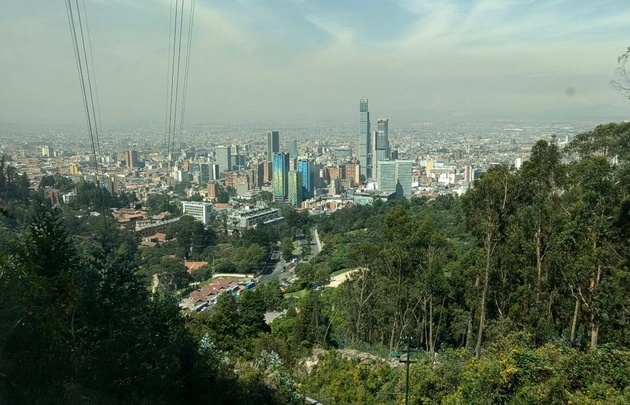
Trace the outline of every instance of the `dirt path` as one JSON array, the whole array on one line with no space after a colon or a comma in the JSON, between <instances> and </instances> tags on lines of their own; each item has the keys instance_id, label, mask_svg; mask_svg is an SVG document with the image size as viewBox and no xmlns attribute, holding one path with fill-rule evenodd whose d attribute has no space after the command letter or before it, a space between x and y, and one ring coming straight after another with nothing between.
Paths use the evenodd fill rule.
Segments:
<instances>
[{"instance_id":1,"label":"dirt path","mask_svg":"<svg viewBox=\"0 0 630 405\"><path fill-rule=\"evenodd\" d=\"M337 287L342 283L348 279L352 273L356 272L359 269L353 269L337 275L332 277L336 280L330 282L327 287Z\"/></svg>"}]
</instances>

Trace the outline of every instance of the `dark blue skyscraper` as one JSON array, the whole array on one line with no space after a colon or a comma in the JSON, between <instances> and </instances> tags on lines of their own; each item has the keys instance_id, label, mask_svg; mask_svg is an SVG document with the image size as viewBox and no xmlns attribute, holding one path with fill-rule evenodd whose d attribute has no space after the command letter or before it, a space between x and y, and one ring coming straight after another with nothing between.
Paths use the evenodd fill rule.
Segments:
<instances>
[{"instance_id":1,"label":"dark blue skyscraper","mask_svg":"<svg viewBox=\"0 0 630 405\"><path fill-rule=\"evenodd\" d=\"M308 160L299 160L297 164L297 171L302 172L303 199L309 199L314 197L314 166L312 161Z\"/></svg>"},{"instance_id":2,"label":"dark blue skyscraper","mask_svg":"<svg viewBox=\"0 0 630 405\"><path fill-rule=\"evenodd\" d=\"M268 131L267 136L267 160L271 162L274 158L274 154L280 152L280 148L279 131Z\"/></svg>"}]
</instances>

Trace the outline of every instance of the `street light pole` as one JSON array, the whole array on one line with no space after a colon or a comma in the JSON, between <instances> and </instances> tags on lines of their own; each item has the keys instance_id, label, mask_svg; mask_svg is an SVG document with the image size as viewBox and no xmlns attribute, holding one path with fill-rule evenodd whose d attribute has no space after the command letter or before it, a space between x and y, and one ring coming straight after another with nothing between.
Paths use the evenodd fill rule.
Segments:
<instances>
[{"instance_id":1,"label":"street light pole","mask_svg":"<svg viewBox=\"0 0 630 405\"><path fill-rule=\"evenodd\" d=\"M362 363L363 368L362 372L363 371L362 375L363 379L363 388L364 394L363 405L367 405L367 381L369 370L369 363L365 361Z\"/></svg>"},{"instance_id":2,"label":"street light pole","mask_svg":"<svg viewBox=\"0 0 630 405\"><path fill-rule=\"evenodd\" d=\"M406 337L401 339L401 343L402 342L406 344L406 348L401 351L407 354L405 360L400 359L399 362L406 364L406 376L405 399L405 405L408 405L409 395L409 388L410 366L411 363L416 363L417 361L410 360L410 356L412 352L416 351L410 348L415 339L411 337Z\"/></svg>"}]
</instances>

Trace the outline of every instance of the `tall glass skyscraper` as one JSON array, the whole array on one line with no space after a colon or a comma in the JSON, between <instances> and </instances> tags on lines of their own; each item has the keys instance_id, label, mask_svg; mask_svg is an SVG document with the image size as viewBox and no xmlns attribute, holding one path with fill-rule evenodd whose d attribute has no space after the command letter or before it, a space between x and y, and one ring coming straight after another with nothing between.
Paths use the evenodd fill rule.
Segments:
<instances>
[{"instance_id":1,"label":"tall glass skyscraper","mask_svg":"<svg viewBox=\"0 0 630 405\"><path fill-rule=\"evenodd\" d=\"M388 119L378 119L377 124L377 131L373 131L372 149L373 147L372 157L373 155L372 173L376 178L378 175L378 166L380 161L390 160L390 155L391 155L388 136Z\"/></svg>"},{"instance_id":2,"label":"tall glass skyscraper","mask_svg":"<svg viewBox=\"0 0 630 405\"><path fill-rule=\"evenodd\" d=\"M273 161L274 157L274 154L279 152L280 150L279 131L267 131L267 161Z\"/></svg>"},{"instance_id":3,"label":"tall glass skyscraper","mask_svg":"<svg viewBox=\"0 0 630 405\"><path fill-rule=\"evenodd\" d=\"M289 155L285 153L276 153L273 157L273 192L274 200L283 201L288 197L288 186L289 160Z\"/></svg>"},{"instance_id":4,"label":"tall glass skyscraper","mask_svg":"<svg viewBox=\"0 0 630 405\"><path fill-rule=\"evenodd\" d=\"M226 171L232 171L231 152L231 148L224 146L217 146L215 150L215 159L216 163L219 167L220 174Z\"/></svg>"},{"instance_id":5,"label":"tall glass skyscraper","mask_svg":"<svg viewBox=\"0 0 630 405\"><path fill-rule=\"evenodd\" d=\"M360 99L360 116L359 139L360 148L359 149L360 171L360 179L362 181L368 178L372 178L372 142L370 128L370 124L368 106L368 99Z\"/></svg>"},{"instance_id":6,"label":"tall glass skyscraper","mask_svg":"<svg viewBox=\"0 0 630 405\"><path fill-rule=\"evenodd\" d=\"M303 200L303 191L302 182L303 184L302 176L302 172L298 171L290 171L288 174L288 199L290 204L295 207L300 207Z\"/></svg>"},{"instance_id":7,"label":"tall glass skyscraper","mask_svg":"<svg viewBox=\"0 0 630 405\"><path fill-rule=\"evenodd\" d=\"M286 152L291 156L289 157L293 159L298 157L298 147L297 140L294 139L286 142L285 147Z\"/></svg>"},{"instance_id":8,"label":"tall glass skyscraper","mask_svg":"<svg viewBox=\"0 0 630 405\"><path fill-rule=\"evenodd\" d=\"M306 200L314 197L314 182L315 178L313 161L309 160L299 160L297 163L297 171L302 172L302 178L303 198Z\"/></svg>"}]
</instances>

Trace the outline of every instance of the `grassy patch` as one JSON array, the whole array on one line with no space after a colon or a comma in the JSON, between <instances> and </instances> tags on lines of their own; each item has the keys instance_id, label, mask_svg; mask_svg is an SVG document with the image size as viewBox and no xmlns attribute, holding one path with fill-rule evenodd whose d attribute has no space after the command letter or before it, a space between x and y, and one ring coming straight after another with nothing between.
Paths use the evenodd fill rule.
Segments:
<instances>
[{"instance_id":1,"label":"grassy patch","mask_svg":"<svg viewBox=\"0 0 630 405\"><path fill-rule=\"evenodd\" d=\"M306 289L301 290L296 292L288 293L284 294L284 298L286 299L291 298L296 298L300 299L304 297L308 294L308 290Z\"/></svg>"}]
</instances>

